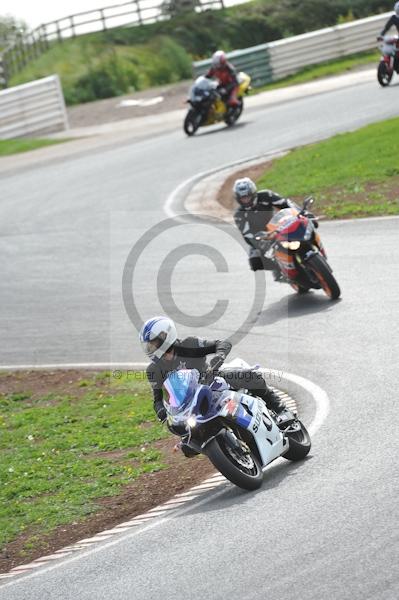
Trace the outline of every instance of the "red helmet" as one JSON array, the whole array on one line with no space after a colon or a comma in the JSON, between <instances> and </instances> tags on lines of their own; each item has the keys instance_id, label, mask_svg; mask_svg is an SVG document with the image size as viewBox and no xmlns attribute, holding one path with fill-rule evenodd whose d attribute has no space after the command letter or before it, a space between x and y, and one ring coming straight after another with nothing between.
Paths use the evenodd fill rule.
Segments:
<instances>
[{"instance_id":1,"label":"red helmet","mask_svg":"<svg viewBox=\"0 0 399 600\"><path fill-rule=\"evenodd\" d=\"M227 63L227 58L225 52L221 50L218 50L213 54L212 59L212 67L215 68L219 68Z\"/></svg>"}]
</instances>

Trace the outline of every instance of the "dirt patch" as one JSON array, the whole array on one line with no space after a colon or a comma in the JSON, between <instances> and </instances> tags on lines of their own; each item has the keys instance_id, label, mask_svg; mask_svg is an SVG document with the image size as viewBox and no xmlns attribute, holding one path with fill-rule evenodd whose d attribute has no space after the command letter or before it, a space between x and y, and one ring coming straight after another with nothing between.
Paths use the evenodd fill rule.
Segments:
<instances>
[{"instance_id":1,"label":"dirt patch","mask_svg":"<svg viewBox=\"0 0 399 600\"><path fill-rule=\"evenodd\" d=\"M93 371L68 370L44 371L31 370L33 371L19 371L7 373L0 373L0 394L6 395L11 394L27 394L27 399L35 400L41 398L48 398L50 403L52 396L62 396L66 395L75 397L78 399L87 393L89 388L95 386L96 390L106 389L107 393L112 393L112 389L109 384L109 377L96 378L95 384L91 380L93 377Z\"/></svg>"},{"instance_id":2,"label":"dirt patch","mask_svg":"<svg viewBox=\"0 0 399 600\"><path fill-rule=\"evenodd\" d=\"M8 572L12 568L53 552L130 519L162 503L197 484L215 472L214 468L208 460L202 456L187 458L178 450L174 448L179 439L171 435L166 439L157 441L152 446L161 453L161 462L167 467L160 471L141 475L131 485L127 486L116 496L101 498L96 500L97 511L83 520L60 526L47 535L33 529L26 532L0 550L0 573ZM40 371L20 372L0 374L0 394L21 394L29 389L30 399L38 398L42 396L72 394L77 398L86 393L93 384L93 371ZM107 387L107 393L111 393L108 377L95 379L95 389ZM128 449L99 454L107 454L114 461L122 460ZM90 384L81 386L82 382Z\"/></svg>"},{"instance_id":3,"label":"dirt patch","mask_svg":"<svg viewBox=\"0 0 399 600\"><path fill-rule=\"evenodd\" d=\"M162 86L122 96L87 103L67 108L69 124L72 128L92 126L129 119L158 114L162 113L187 108L186 100L189 88L192 84L191 80L171 85ZM139 103L132 106L120 106L127 101L134 101ZM160 102L156 101L160 97L164 99Z\"/></svg>"},{"instance_id":4,"label":"dirt patch","mask_svg":"<svg viewBox=\"0 0 399 600\"><path fill-rule=\"evenodd\" d=\"M235 180L242 177L248 177L255 181L272 166L272 161L266 161L266 162L242 169L239 170L231 175L226 179L218 193L217 200L223 207L231 211L233 211L237 206L232 193L232 190Z\"/></svg>"}]
</instances>

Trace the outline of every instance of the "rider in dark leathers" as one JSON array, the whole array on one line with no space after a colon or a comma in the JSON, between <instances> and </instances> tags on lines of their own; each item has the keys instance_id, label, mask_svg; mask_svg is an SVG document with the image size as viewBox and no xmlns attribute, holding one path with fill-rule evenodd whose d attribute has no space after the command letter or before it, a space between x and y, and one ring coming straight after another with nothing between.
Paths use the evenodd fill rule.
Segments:
<instances>
[{"instance_id":1,"label":"rider in dark leathers","mask_svg":"<svg viewBox=\"0 0 399 600\"><path fill-rule=\"evenodd\" d=\"M166 419L166 412L163 402L163 384L171 372L182 369L197 369L200 373L201 381L207 384L211 383L231 350L231 343L225 340L205 340L199 337L191 336L181 340L177 339L176 329L173 322L165 317L156 317L145 322L139 335L146 354L152 359L146 370L148 380L152 388L154 409L160 422ZM232 389L246 388L264 400L268 408L279 414L285 410L285 405L272 390L268 388L267 384L259 371L249 369L223 371L223 377ZM211 354L215 355L207 365L206 356ZM154 347L158 345L158 353L154 352Z\"/></svg>"},{"instance_id":2,"label":"rider in dark leathers","mask_svg":"<svg viewBox=\"0 0 399 600\"><path fill-rule=\"evenodd\" d=\"M396 2L394 6L394 13L389 19L385 25L378 39L382 38L387 32L392 27L396 27L396 28L399 34L399 2Z\"/></svg>"},{"instance_id":3,"label":"rider in dark leathers","mask_svg":"<svg viewBox=\"0 0 399 600\"><path fill-rule=\"evenodd\" d=\"M277 264L274 260L265 257L264 252L265 248L261 249L261 245L256 239L256 234L265 230L267 224L273 216L274 212L274 208L280 209L292 207L296 207L295 203L270 190L262 190L258 191L254 182L250 178L247 177L236 180L233 187L233 192L235 199L239 205L234 214L235 223L242 234L245 240L250 247L249 254L249 260L250 266L253 271L262 270L272 270L275 280L281 279L281 272Z\"/></svg>"}]
</instances>

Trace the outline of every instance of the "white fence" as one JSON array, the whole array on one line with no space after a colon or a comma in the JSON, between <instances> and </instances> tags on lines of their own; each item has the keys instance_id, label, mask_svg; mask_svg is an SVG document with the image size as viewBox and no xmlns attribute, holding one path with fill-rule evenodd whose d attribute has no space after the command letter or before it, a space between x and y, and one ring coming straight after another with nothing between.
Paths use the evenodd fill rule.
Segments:
<instances>
[{"instance_id":1,"label":"white fence","mask_svg":"<svg viewBox=\"0 0 399 600\"><path fill-rule=\"evenodd\" d=\"M0 139L9 139L13 138L44 135L50 133L64 130L68 128L68 124L63 95L58 75L55 75L0 91Z\"/></svg>"},{"instance_id":2,"label":"white fence","mask_svg":"<svg viewBox=\"0 0 399 600\"><path fill-rule=\"evenodd\" d=\"M335 59L375 48L377 44L376 37L392 13L385 14L363 19L349 23L304 34L287 39L269 43L268 47L274 79L280 79L294 73L308 65Z\"/></svg>"},{"instance_id":3,"label":"white fence","mask_svg":"<svg viewBox=\"0 0 399 600\"><path fill-rule=\"evenodd\" d=\"M292 74L307 66L369 50L377 46L376 38L392 13L385 13L380 15L366 18L349 23L319 30L293 37L232 52L227 54L228 58L241 69L247 71L253 78L254 87L280 79ZM210 64L210 59L193 63L194 73L198 74L206 71Z\"/></svg>"}]
</instances>

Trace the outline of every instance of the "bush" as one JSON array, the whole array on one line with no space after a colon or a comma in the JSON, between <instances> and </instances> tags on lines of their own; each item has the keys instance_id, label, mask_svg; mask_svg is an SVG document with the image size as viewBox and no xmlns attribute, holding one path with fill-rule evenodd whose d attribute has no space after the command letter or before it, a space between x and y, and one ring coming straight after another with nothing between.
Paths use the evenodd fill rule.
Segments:
<instances>
[{"instance_id":1,"label":"bush","mask_svg":"<svg viewBox=\"0 0 399 600\"><path fill-rule=\"evenodd\" d=\"M128 61L120 58L113 52L110 56L103 59L94 66L90 66L88 72L76 80L74 85L65 89L65 97L67 104L73 104L117 96L139 88L139 76L134 66Z\"/></svg>"}]
</instances>

